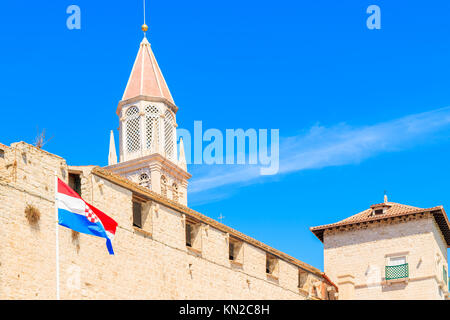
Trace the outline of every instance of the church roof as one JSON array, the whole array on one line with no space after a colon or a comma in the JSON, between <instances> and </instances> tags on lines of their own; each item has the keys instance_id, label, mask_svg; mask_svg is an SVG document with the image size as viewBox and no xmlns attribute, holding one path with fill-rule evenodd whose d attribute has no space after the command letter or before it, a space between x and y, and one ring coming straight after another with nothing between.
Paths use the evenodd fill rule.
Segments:
<instances>
[{"instance_id":1,"label":"church roof","mask_svg":"<svg viewBox=\"0 0 450 320\"><path fill-rule=\"evenodd\" d=\"M144 96L154 98L165 99L173 105L175 104L169 89L151 48L152 47L145 36L142 41L127 85L123 96L122 101L128 100L140 96Z\"/></svg>"},{"instance_id":2,"label":"church roof","mask_svg":"<svg viewBox=\"0 0 450 320\"><path fill-rule=\"evenodd\" d=\"M309 228L323 243L323 235L325 230L347 226L369 223L376 221L385 220L390 218L401 217L417 214L427 213L431 213L435 219L449 247L450 247L450 224L444 208L440 206L429 208L420 208L392 202L373 205L368 209L335 223ZM385 212L378 214L374 214L374 210L379 209L380 208L385 208Z\"/></svg>"}]
</instances>

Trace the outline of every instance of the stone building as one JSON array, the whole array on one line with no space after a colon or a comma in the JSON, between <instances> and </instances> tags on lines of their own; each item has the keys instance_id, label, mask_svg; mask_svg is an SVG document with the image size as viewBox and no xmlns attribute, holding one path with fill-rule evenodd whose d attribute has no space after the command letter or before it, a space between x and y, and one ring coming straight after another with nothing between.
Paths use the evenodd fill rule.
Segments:
<instances>
[{"instance_id":1,"label":"stone building","mask_svg":"<svg viewBox=\"0 0 450 320\"><path fill-rule=\"evenodd\" d=\"M450 225L443 206L425 209L389 202L385 197L385 202L380 204L372 205L369 209L336 223L312 228L310 229L324 245L324 267L326 274L339 286L339 299L448 299L448 276L447 249L450 243Z\"/></svg>"},{"instance_id":2,"label":"stone building","mask_svg":"<svg viewBox=\"0 0 450 320\"><path fill-rule=\"evenodd\" d=\"M86 166L77 167L68 165L65 159L23 142L14 143L10 146L0 145L0 299L55 299L57 285L56 270L59 265L59 286L62 299L336 299L337 287L319 270L187 207L187 188L190 175L187 170L182 141L178 155L176 136L176 107L148 41L143 39L123 97L118 107L120 156L118 162L112 133L108 167ZM67 183L87 201L113 218L119 225L113 243L116 256L109 256L102 239L82 234L57 226L55 215L55 175ZM59 227L59 264L56 263L56 231Z\"/></svg>"}]
</instances>

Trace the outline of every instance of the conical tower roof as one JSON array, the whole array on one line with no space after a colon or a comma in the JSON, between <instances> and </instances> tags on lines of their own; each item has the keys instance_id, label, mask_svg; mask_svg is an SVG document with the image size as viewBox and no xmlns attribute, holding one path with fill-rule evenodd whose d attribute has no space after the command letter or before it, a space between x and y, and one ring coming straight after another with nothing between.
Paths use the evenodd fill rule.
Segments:
<instances>
[{"instance_id":1,"label":"conical tower roof","mask_svg":"<svg viewBox=\"0 0 450 320\"><path fill-rule=\"evenodd\" d=\"M175 106L175 104L169 89L152 50L149 42L145 36L142 41L130 76L124 93L122 99L124 101L135 98L140 96L144 96L148 98L153 98L166 100L171 104Z\"/></svg>"}]
</instances>

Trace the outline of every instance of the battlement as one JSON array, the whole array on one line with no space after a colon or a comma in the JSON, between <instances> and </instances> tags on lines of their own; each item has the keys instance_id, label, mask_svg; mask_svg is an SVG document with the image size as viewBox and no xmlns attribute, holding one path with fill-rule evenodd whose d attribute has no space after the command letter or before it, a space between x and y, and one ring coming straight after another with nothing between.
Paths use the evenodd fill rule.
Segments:
<instances>
[{"instance_id":1,"label":"battlement","mask_svg":"<svg viewBox=\"0 0 450 320\"><path fill-rule=\"evenodd\" d=\"M74 188L86 200L115 219L119 225L113 244L116 256L109 256L101 239L85 235L60 227L60 242L61 298L66 299L306 299L335 299L336 288L321 271L309 265L237 231L204 215L100 167L93 166L69 167L64 159L25 143L21 142L7 147L0 144L3 155L0 160L0 240L4 244L0 248L2 281L0 285L0 299L21 298L53 299L55 295L55 264L54 177L55 173ZM39 212L39 222L31 224L24 213L27 206L31 206Z\"/></svg>"}]
</instances>

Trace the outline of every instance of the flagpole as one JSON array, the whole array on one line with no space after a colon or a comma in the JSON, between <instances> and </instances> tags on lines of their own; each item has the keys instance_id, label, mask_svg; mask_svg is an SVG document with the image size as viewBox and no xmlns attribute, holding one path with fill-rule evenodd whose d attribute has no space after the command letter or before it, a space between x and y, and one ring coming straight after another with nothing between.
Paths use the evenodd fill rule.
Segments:
<instances>
[{"instance_id":1,"label":"flagpole","mask_svg":"<svg viewBox=\"0 0 450 320\"><path fill-rule=\"evenodd\" d=\"M55 176L55 226L56 242L55 240L56 248L56 299L60 301L60 281L59 260L59 228L58 207L57 199L58 183L58 177L56 172L56 170L54 174Z\"/></svg>"}]
</instances>

